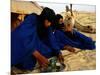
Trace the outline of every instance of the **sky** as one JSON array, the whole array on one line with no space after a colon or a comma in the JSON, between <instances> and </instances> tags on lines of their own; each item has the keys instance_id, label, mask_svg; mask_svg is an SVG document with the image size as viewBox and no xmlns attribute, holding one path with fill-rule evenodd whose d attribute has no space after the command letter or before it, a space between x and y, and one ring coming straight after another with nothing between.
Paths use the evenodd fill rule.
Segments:
<instances>
[{"instance_id":1,"label":"sky","mask_svg":"<svg viewBox=\"0 0 100 75\"><path fill-rule=\"evenodd\" d=\"M57 13L60 13L65 11L65 8L67 4L69 7L69 4L65 3L54 3L50 2L52 3L48 2L36 2L41 6L48 7L52 9ZM73 4L73 10L82 11L95 12L96 10L96 6L95 5L91 5L79 4Z\"/></svg>"}]
</instances>

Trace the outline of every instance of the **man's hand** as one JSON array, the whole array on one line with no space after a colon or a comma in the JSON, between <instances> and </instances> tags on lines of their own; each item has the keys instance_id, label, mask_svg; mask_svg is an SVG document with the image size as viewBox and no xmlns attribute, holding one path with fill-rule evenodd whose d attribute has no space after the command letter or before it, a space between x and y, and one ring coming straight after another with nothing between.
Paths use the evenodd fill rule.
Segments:
<instances>
[{"instance_id":1,"label":"man's hand","mask_svg":"<svg viewBox=\"0 0 100 75\"><path fill-rule=\"evenodd\" d=\"M60 63L64 63L64 59L61 53L57 56L57 57Z\"/></svg>"},{"instance_id":2,"label":"man's hand","mask_svg":"<svg viewBox=\"0 0 100 75\"><path fill-rule=\"evenodd\" d=\"M34 53L33 51L33 56L35 56L41 67L45 67L44 68L48 66L49 63L47 58L46 58L37 51L35 51Z\"/></svg>"},{"instance_id":3,"label":"man's hand","mask_svg":"<svg viewBox=\"0 0 100 75\"><path fill-rule=\"evenodd\" d=\"M63 49L66 49L71 52L75 52L75 49L72 47L67 45L63 47L65 48Z\"/></svg>"}]
</instances>

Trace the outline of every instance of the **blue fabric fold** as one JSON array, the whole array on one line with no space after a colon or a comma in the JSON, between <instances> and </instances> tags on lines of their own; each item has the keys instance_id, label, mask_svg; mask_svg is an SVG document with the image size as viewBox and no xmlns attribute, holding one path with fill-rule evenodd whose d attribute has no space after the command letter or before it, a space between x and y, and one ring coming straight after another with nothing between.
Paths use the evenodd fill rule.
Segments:
<instances>
[{"instance_id":1,"label":"blue fabric fold","mask_svg":"<svg viewBox=\"0 0 100 75\"><path fill-rule=\"evenodd\" d=\"M74 39L70 39L72 38L68 37L67 33L66 35L65 32L61 30L56 30L54 35L55 35L56 38L58 43L59 43L59 45L61 49L66 45L67 45L78 48L83 49L87 49L91 50L95 49L95 44L93 40L92 39L92 38L86 36L79 32L75 30L73 30L73 34L75 35Z\"/></svg>"}]
</instances>

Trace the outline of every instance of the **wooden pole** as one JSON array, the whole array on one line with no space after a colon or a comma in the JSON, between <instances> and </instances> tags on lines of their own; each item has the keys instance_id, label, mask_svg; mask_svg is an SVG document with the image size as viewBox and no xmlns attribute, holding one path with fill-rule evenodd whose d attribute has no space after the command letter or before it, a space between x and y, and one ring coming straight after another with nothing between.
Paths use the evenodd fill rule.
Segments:
<instances>
[{"instance_id":1,"label":"wooden pole","mask_svg":"<svg viewBox=\"0 0 100 75\"><path fill-rule=\"evenodd\" d=\"M73 16L72 5L73 4L70 4L70 8L71 16Z\"/></svg>"}]
</instances>

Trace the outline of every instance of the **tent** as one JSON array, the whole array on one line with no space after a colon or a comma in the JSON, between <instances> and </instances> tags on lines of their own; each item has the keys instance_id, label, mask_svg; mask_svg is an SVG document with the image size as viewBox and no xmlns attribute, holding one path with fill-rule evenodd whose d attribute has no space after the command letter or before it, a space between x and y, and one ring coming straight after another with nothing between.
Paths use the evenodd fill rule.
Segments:
<instances>
[{"instance_id":1,"label":"tent","mask_svg":"<svg viewBox=\"0 0 100 75\"><path fill-rule=\"evenodd\" d=\"M43 8L36 3L37 2L29 1L21 1L11 0L11 30L15 29L20 23L21 22L24 20L25 15L33 13L35 13L39 15L41 12Z\"/></svg>"},{"instance_id":2,"label":"tent","mask_svg":"<svg viewBox=\"0 0 100 75\"><path fill-rule=\"evenodd\" d=\"M22 14L28 14L33 13L40 14L42 10L42 7L37 4L36 2L30 1L18 1L12 0L11 3L11 12Z\"/></svg>"}]
</instances>

